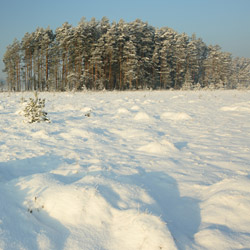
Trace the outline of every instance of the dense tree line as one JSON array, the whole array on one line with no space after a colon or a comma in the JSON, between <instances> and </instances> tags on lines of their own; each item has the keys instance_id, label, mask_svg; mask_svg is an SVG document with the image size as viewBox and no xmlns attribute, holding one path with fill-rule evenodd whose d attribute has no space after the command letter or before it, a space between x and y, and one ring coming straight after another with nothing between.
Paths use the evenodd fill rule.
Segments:
<instances>
[{"instance_id":1,"label":"dense tree line","mask_svg":"<svg viewBox=\"0 0 250 250\"><path fill-rule=\"evenodd\" d=\"M66 22L55 30L38 28L34 32L25 34L21 41L15 39L13 44L9 45L4 56L5 69L9 90L19 91L24 90L37 90L41 91L50 90L60 91L90 89L95 90L104 88L108 90L141 89L151 88L156 89L167 89L172 88L176 89L185 88L191 89L195 87L224 87L231 88L248 85L250 80L250 59L242 58L233 59L230 53L222 52L219 46L208 46L199 38L194 35L190 37L185 34L180 34L168 27L157 29L138 19L133 22L127 23L122 20L111 23L104 17L100 22L93 18L89 22L83 18L75 28Z\"/></svg>"}]
</instances>

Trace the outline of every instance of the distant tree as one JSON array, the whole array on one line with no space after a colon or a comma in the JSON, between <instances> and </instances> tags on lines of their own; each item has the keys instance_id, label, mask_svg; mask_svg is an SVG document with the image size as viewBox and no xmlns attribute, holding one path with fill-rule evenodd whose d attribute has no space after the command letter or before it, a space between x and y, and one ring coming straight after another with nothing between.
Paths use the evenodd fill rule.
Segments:
<instances>
[{"instance_id":1,"label":"distant tree","mask_svg":"<svg viewBox=\"0 0 250 250\"><path fill-rule=\"evenodd\" d=\"M8 87L10 91L20 91L21 89L21 56L20 51L21 47L20 42L16 39L14 39L13 43L7 47L7 49L4 55L3 60L5 67L3 71L7 73L7 82L9 87Z\"/></svg>"},{"instance_id":2,"label":"distant tree","mask_svg":"<svg viewBox=\"0 0 250 250\"><path fill-rule=\"evenodd\" d=\"M1 79L0 82L0 90L3 91L5 87L5 81Z\"/></svg>"},{"instance_id":3,"label":"distant tree","mask_svg":"<svg viewBox=\"0 0 250 250\"><path fill-rule=\"evenodd\" d=\"M60 80L61 86L59 87L61 91L62 91L66 90L67 86L68 66L69 58L69 54L70 42L72 38L72 26L67 22L65 22L62 26L56 29L56 39L58 42L58 47L57 53L61 56L60 61L62 65L61 74Z\"/></svg>"},{"instance_id":4,"label":"distant tree","mask_svg":"<svg viewBox=\"0 0 250 250\"><path fill-rule=\"evenodd\" d=\"M203 83L205 87L207 87L211 84L215 85L218 81L219 83L219 74L218 70L220 62L219 60L220 58L220 48L218 45L214 46L210 45L208 48L208 55L206 59L204 61L204 74Z\"/></svg>"},{"instance_id":5,"label":"distant tree","mask_svg":"<svg viewBox=\"0 0 250 250\"><path fill-rule=\"evenodd\" d=\"M166 27L160 29L158 34L159 40L159 65L160 83L160 87L165 89L174 87L174 83L175 63L174 55L175 53L175 46L176 40L175 38L177 33L171 29Z\"/></svg>"},{"instance_id":6,"label":"distant tree","mask_svg":"<svg viewBox=\"0 0 250 250\"><path fill-rule=\"evenodd\" d=\"M203 80L204 84L208 87L211 83L212 84L217 88L226 87L224 86L229 86L231 75L232 65L232 61L231 54L229 53L222 52L221 53L220 48L217 44L216 46L209 46L208 49L208 55L206 59L204 61L204 68L205 76Z\"/></svg>"},{"instance_id":7,"label":"distant tree","mask_svg":"<svg viewBox=\"0 0 250 250\"><path fill-rule=\"evenodd\" d=\"M133 89L134 83L137 79L136 71L136 67L138 62L138 59L136 53L136 49L132 41L126 41L124 47L124 60L123 67L124 77L124 81L126 88L131 89Z\"/></svg>"},{"instance_id":8,"label":"distant tree","mask_svg":"<svg viewBox=\"0 0 250 250\"><path fill-rule=\"evenodd\" d=\"M24 78L25 90L32 90L33 80L33 63L34 45L34 41L33 34L26 33L23 38L21 43L21 47L23 56L23 60L25 72Z\"/></svg>"},{"instance_id":9,"label":"distant tree","mask_svg":"<svg viewBox=\"0 0 250 250\"><path fill-rule=\"evenodd\" d=\"M152 67L152 61L154 50L154 37L155 29L151 26L146 23L147 22L143 22L139 19L136 19L135 21L129 24L129 36L135 47L136 51L137 60L136 81L136 89L149 87L148 85L151 85L152 81L152 76L153 72Z\"/></svg>"},{"instance_id":10,"label":"distant tree","mask_svg":"<svg viewBox=\"0 0 250 250\"><path fill-rule=\"evenodd\" d=\"M116 76L115 72L116 72L118 68L117 64L118 60L118 43L117 45L118 38L118 34L117 25L114 21L104 37L105 41L104 47L105 45L105 59L106 57L105 63L106 67L107 89L113 90L116 86Z\"/></svg>"},{"instance_id":11,"label":"distant tree","mask_svg":"<svg viewBox=\"0 0 250 250\"><path fill-rule=\"evenodd\" d=\"M236 58L232 60L232 73L230 85L231 88L249 88L250 86L250 58L242 58L236 57Z\"/></svg>"},{"instance_id":12,"label":"distant tree","mask_svg":"<svg viewBox=\"0 0 250 250\"><path fill-rule=\"evenodd\" d=\"M154 83L154 88L158 88L160 84L160 53L161 45L160 34L159 29L156 29L154 37L154 49L152 57L152 80Z\"/></svg>"},{"instance_id":13,"label":"distant tree","mask_svg":"<svg viewBox=\"0 0 250 250\"><path fill-rule=\"evenodd\" d=\"M42 83L42 90L49 90L49 82L48 84L49 76L52 64L52 55L51 51L54 39L55 39L55 36L52 30L48 27L44 32L42 40L41 45L45 55L44 62L43 70Z\"/></svg>"}]
</instances>

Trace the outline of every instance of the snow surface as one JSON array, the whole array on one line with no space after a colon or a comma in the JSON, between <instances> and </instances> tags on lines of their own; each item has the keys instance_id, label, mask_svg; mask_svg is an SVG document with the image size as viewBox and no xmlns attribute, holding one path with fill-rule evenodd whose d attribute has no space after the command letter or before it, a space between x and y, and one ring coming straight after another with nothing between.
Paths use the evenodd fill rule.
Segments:
<instances>
[{"instance_id":1,"label":"snow surface","mask_svg":"<svg viewBox=\"0 0 250 250\"><path fill-rule=\"evenodd\" d=\"M33 93L0 93L0 249L111 249L118 250L149 249L250 249L250 92L234 91L187 92L181 91L133 92L65 93L43 93L39 96L46 99L46 110L52 123L27 124L23 122L22 110L25 104L20 103L23 96L27 100Z\"/></svg>"}]
</instances>

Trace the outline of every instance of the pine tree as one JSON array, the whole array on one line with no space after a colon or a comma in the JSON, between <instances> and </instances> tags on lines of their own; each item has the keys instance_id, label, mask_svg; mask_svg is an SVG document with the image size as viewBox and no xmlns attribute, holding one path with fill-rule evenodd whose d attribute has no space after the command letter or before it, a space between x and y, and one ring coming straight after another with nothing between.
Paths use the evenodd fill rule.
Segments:
<instances>
[{"instance_id":1,"label":"pine tree","mask_svg":"<svg viewBox=\"0 0 250 250\"><path fill-rule=\"evenodd\" d=\"M16 39L14 39L13 43L7 47L7 49L4 55L3 61L5 65L5 69L4 70L7 74L7 81L9 86L9 90L17 91L21 91L21 55L20 50L21 52L21 47L20 42Z\"/></svg>"},{"instance_id":2,"label":"pine tree","mask_svg":"<svg viewBox=\"0 0 250 250\"><path fill-rule=\"evenodd\" d=\"M166 88L172 88L174 87L174 83L175 63L174 55L175 51L175 43L176 32L169 28L165 27L166 28L162 28L159 30L160 48L160 52L159 50L160 56L159 66L160 70L159 72L160 74L160 87L165 89Z\"/></svg>"},{"instance_id":3,"label":"pine tree","mask_svg":"<svg viewBox=\"0 0 250 250\"><path fill-rule=\"evenodd\" d=\"M242 89L243 88L249 88L250 84L250 59L248 58L240 58L238 57L233 60L232 61L232 73L230 87L233 88L238 88Z\"/></svg>"},{"instance_id":4,"label":"pine tree","mask_svg":"<svg viewBox=\"0 0 250 250\"><path fill-rule=\"evenodd\" d=\"M124 82L127 86L128 89L132 89L134 85L133 83L136 81L136 67L138 60L136 54L136 49L132 41L128 41L125 43L124 50L124 62L123 66L124 78Z\"/></svg>"},{"instance_id":5,"label":"pine tree","mask_svg":"<svg viewBox=\"0 0 250 250\"><path fill-rule=\"evenodd\" d=\"M233 59L230 53L222 52L220 46L207 46L201 39L197 39L194 33L191 38L184 34L179 34L171 28L165 27L157 29L138 19L133 22L127 23L122 20L110 24L105 16L100 22L93 18L88 22L84 17L75 28L66 22L54 32L50 29L37 28L34 32L25 34L21 42L17 40L8 46L3 59L7 76L8 90L18 91L23 90L37 90L42 91L54 89L58 91L88 89L112 89L153 88L193 88L197 85L204 87L214 86L216 88L232 88L249 85L249 59Z\"/></svg>"},{"instance_id":6,"label":"pine tree","mask_svg":"<svg viewBox=\"0 0 250 250\"><path fill-rule=\"evenodd\" d=\"M154 40L154 49L152 57L152 79L154 83L154 88L156 87L157 89L160 85L160 50L161 46L160 35L159 29L157 29L155 33Z\"/></svg>"},{"instance_id":7,"label":"pine tree","mask_svg":"<svg viewBox=\"0 0 250 250\"><path fill-rule=\"evenodd\" d=\"M49 88L48 79L49 81L50 68L52 63L51 50L55 36L52 30L48 27L47 28L44 32L41 43L42 49L45 55L45 58L43 59L43 63L42 82L42 90L48 90Z\"/></svg>"},{"instance_id":8,"label":"pine tree","mask_svg":"<svg viewBox=\"0 0 250 250\"><path fill-rule=\"evenodd\" d=\"M106 60L105 65L107 73L107 82L108 88L106 88L112 90L115 88L116 84L116 76L115 71L117 70L118 54L118 47L117 43L118 39L118 35L117 24L114 22L113 22L110 28L105 35L105 56Z\"/></svg>"},{"instance_id":9,"label":"pine tree","mask_svg":"<svg viewBox=\"0 0 250 250\"><path fill-rule=\"evenodd\" d=\"M24 110L24 115L27 119L28 124L29 123L40 122L44 121L46 122L50 122L50 121L47 116L47 112L46 112L43 110L45 106L45 99L42 99L38 98L38 95L36 91L35 93L35 98L30 98L30 100L28 104L26 106Z\"/></svg>"},{"instance_id":10,"label":"pine tree","mask_svg":"<svg viewBox=\"0 0 250 250\"><path fill-rule=\"evenodd\" d=\"M33 86L33 64L34 46L34 38L33 33L29 34L30 33L26 33L23 38L21 44L22 44L21 48L22 50L24 67L25 71L25 75L24 79L25 83L25 90L32 90Z\"/></svg>"},{"instance_id":11,"label":"pine tree","mask_svg":"<svg viewBox=\"0 0 250 250\"><path fill-rule=\"evenodd\" d=\"M62 69L61 68L60 88L62 91L66 90L67 86L68 65L69 47L70 41L72 37L72 26L67 22L66 22L62 25L63 26L56 29L56 39L58 42L58 52L61 57Z\"/></svg>"},{"instance_id":12,"label":"pine tree","mask_svg":"<svg viewBox=\"0 0 250 250\"><path fill-rule=\"evenodd\" d=\"M174 56L175 68L174 87L175 89L179 89L183 83L185 78L186 65L187 53L188 36L186 34L176 35L175 51Z\"/></svg>"},{"instance_id":13,"label":"pine tree","mask_svg":"<svg viewBox=\"0 0 250 250\"><path fill-rule=\"evenodd\" d=\"M188 42L187 47L187 51L186 68L185 79L185 83L188 82L192 84L196 84L198 82L199 78L199 68L200 70L199 61L199 46L197 42L195 34L193 34L191 40Z\"/></svg>"}]
</instances>

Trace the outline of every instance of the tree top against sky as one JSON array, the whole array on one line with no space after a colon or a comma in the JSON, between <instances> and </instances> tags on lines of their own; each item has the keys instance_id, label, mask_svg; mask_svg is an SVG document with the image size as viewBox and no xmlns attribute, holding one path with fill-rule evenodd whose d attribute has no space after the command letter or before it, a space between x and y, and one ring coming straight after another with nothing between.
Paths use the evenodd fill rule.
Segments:
<instances>
[{"instance_id":1,"label":"tree top against sky","mask_svg":"<svg viewBox=\"0 0 250 250\"><path fill-rule=\"evenodd\" d=\"M132 21L138 18L149 23L155 27L161 27L168 26L180 33L184 32L190 35L196 33L197 37L201 37L207 44L219 44L223 51L231 52L233 56L237 56L250 57L250 52L249 48L250 40L250 33L249 29L250 17L249 13L250 5L249 0L183 0L172 1L166 0L139 0L135 1L131 0L124 1L108 0L107 1L97 0L88 1L76 0L69 1L63 0L57 0L51 1L47 0L41 1L23 0L25 1L13 0L5 1L1 4L0 29L1 34L0 53L0 77L1 79L3 67L2 58L8 44L12 43L15 37L20 40L26 32L32 32L38 27L45 27L49 26L54 29L66 21L75 26L84 15L89 21L93 17L99 20L105 15L110 20L119 21L121 18L128 22Z\"/></svg>"}]
</instances>

